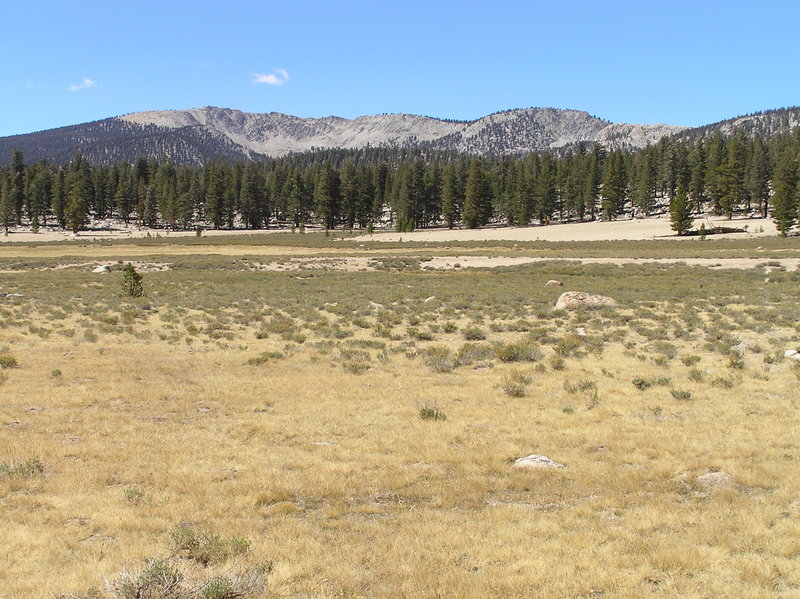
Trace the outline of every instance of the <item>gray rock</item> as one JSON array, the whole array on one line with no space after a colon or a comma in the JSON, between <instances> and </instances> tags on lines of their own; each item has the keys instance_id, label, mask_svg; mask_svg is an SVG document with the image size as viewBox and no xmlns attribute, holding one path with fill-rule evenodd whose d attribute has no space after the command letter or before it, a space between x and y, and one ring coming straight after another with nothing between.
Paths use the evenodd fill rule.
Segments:
<instances>
[{"instance_id":1,"label":"gray rock","mask_svg":"<svg viewBox=\"0 0 800 599\"><path fill-rule=\"evenodd\" d=\"M555 306L555 310L570 309L585 306L616 306L617 302L613 299L605 296L581 292L563 292L559 298Z\"/></svg>"},{"instance_id":2,"label":"gray rock","mask_svg":"<svg viewBox=\"0 0 800 599\"><path fill-rule=\"evenodd\" d=\"M516 468L537 469L562 468L566 467L563 464L556 462L545 456L534 454L519 458L512 464Z\"/></svg>"},{"instance_id":3,"label":"gray rock","mask_svg":"<svg viewBox=\"0 0 800 599\"><path fill-rule=\"evenodd\" d=\"M696 482L703 490L710 491L728 488L732 488L736 486L734 479L728 474L721 471L711 472L697 477Z\"/></svg>"}]
</instances>

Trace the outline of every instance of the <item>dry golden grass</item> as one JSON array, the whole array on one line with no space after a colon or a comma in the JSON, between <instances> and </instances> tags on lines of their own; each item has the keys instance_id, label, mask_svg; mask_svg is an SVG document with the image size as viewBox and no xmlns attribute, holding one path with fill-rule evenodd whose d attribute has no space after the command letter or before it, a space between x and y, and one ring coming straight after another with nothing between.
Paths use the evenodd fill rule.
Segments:
<instances>
[{"instance_id":1,"label":"dry golden grass","mask_svg":"<svg viewBox=\"0 0 800 599\"><path fill-rule=\"evenodd\" d=\"M55 327L45 305L24 298L6 307L0 347L18 359L0 386L0 461L10 466L35 457L44 465L43 473L0 475L2 597L43 597L95 587L149 558L170 555L169 533L184 521L251 540L249 559L274 561L268 595L280 597L792 597L800 593L800 479L797 475L797 378L789 359L766 364L763 357L797 332L780 326L746 333L763 353L744 352L744 368L728 367L728 358L705 348L703 336L672 340L678 357L657 363L646 339L633 332L595 352L589 347L565 355L563 371L548 366L555 346L542 345L539 362L490 362L489 367L458 366L448 373L427 369L420 351L435 344L457 350L465 341L458 330L410 345L401 325L392 326L392 337L374 337L372 328L355 329L355 339L385 342L387 351L366 348L369 370L357 375L342 368L342 345L312 345L324 339L308 328L306 343L290 345L274 333L258 340L255 326L233 327L228 339L185 333L186 322L201 322L202 312L173 298L126 330L96 331L97 339L83 337L85 315L69 314ZM558 470L523 470L512 467L514 458L541 453L567 466ZM696 478L712 471L725 471L736 483L731 488L705 489ZM526 333L489 330L490 319L480 324L490 343L518 341ZM573 338L576 322L566 315L555 322L557 339ZM505 380L523 381L524 397L513 397L502 390ZM422 420L419 408L436 405L447 420ZM266 351L289 353L253 366L246 362ZM639 391L631 380L635 378L671 380ZM442 315L462 329L472 323L464 314ZM600 325L581 322L593 339L605 332ZM690 368L679 359L690 354L701 356ZM715 378L730 379L731 389L710 384ZM707 374L699 381L688 378L691 367ZM672 389L691 392L690 399L674 399ZM54 328L48 335L36 334L36 325ZM373 326L378 309L363 318ZM116 312L113 302L95 311ZM186 308L178 320L168 312Z\"/></svg>"}]
</instances>

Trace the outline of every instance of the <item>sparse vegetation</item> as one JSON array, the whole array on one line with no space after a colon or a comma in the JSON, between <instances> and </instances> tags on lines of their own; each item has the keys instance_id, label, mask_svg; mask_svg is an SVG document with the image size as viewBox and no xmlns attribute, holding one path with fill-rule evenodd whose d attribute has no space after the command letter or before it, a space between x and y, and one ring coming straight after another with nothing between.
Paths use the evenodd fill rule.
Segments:
<instances>
[{"instance_id":1,"label":"sparse vegetation","mask_svg":"<svg viewBox=\"0 0 800 599\"><path fill-rule=\"evenodd\" d=\"M307 256L309 246L334 257L349 251L318 233L285 234L273 242L204 236L186 243L145 241L69 246L76 259L170 263L172 270L147 273L147 301L121 296L117 281L76 268L53 270L59 263L35 247L11 246L21 256L0 258L4 290L25 294L0 303L0 355L14 356L15 366L2 365L0 487L5 507L3 593L16 598L99 586L72 597L113 599L179 591L187 597L263 597L270 568L260 557L275 559L271 595L526 596L534 587L551 596L726 595L768 597L800 586L794 571L792 508L800 491L791 466L798 363L782 356L797 340L798 301L792 271L765 284L763 269L739 270L653 264L585 264L564 259L491 270L391 268L360 272L310 266L290 272L248 270L253 263ZM735 256L759 251L764 260L800 255L797 239L719 242L563 244L520 243L512 255L574 256ZM549 279L566 280L618 300L616 309L554 311ZM403 257L511 253L513 244L460 243L455 250L405 242ZM539 473L511 468L508 457L545 454L569 465L566 470ZM712 492L699 487L696 477L721 469L736 479L736 486ZM565 550L582 577L551 577L564 563ZM387 252L367 246L370 258L396 258L392 245ZM484 332L489 341L464 339L472 326ZM525 568L533 542L538 568ZM746 368L728 367L737 356Z\"/></svg>"},{"instance_id":2,"label":"sparse vegetation","mask_svg":"<svg viewBox=\"0 0 800 599\"><path fill-rule=\"evenodd\" d=\"M425 420L441 421L446 420L447 416L438 406L431 404L426 404L419 407L418 412L420 419Z\"/></svg>"}]
</instances>

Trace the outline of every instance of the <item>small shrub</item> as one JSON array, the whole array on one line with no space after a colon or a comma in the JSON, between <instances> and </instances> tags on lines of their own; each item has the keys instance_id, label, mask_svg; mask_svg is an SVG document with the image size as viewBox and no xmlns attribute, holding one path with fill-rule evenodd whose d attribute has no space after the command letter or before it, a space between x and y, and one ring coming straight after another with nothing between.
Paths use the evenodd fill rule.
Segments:
<instances>
[{"instance_id":1,"label":"small shrub","mask_svg":"<svg viewBox=\"0 0 800 599\"><path fill-rule=\"evenodd\" d=\"M349 361L344 361L342 365L343 370L351 374L360 375L368 371L371 367L369 363Z\"/></svg>"},{"instance_id":2,"label":"small shrub","mask_svg":"<svg viewBox=\"0 0 800 599\"><path fill-rule=\"evenodd\" d=\"M572 355L579 349L582 343L582 337L574 333L571 333L558 340L554 347L556 354L560 356L565 357Z\"/></svg>"},{"instance_id":3,"label":"small shrub","mask_svg":"<svg viewBox=\"0 0 800 599\"><path fill-rule=\"evenodd\" d=\"M516 369L512 369L510 373L504 377L501 387L505 394L511 397L524 397L526 392L526 386L532 383L532 378L523 374Z\"/></svg>"},{"instance_id":4,"label":"small shrub","mask_svg":"<svg viewBox=\"0 0 800 599\"><path fill-rule=\"evenodd\" d=\"M186 566L172 556L166 559L147 560L143 569L130 571L125 569L116 579L105 583L113 599L240 599L261 597L266 587L266 578L272 570L272 563L268 561L254 567L234 565L223 573L207 579L193 576L189 573L185 574L180 570ZM91 589L88 593L81 595L56 595L61 599L100 599L107 596Z\"/></svg>"},{"instance_id":5,"label":"small shrub","mask_svg":"<svg viewBox=\"0 0 800 599\"><path fill-rule=\"evenodd\" d=\"M486 334L483 330L478 327L473 327L464 328L462 332L465 339L469 341L481 341L486 339Z\"/></svg>"},{"instance_id":6,"label":"small shrub","mask_svg":"<svg viewBox=\"0 0 800 599\"><path fill-rule=\"evenodd\" d=\"M429 330L419 329L415 327L409 327L407 330L407 334L411 337L417 340L422 341L429 341L434 340L434 335Z\"/></svg>"},{"instance_id":7,"label":"small shrub","mask_svg":"<svg viewBox=\"0 0 800 599\"><path fill-rule=\"evenodd\" d=\"M735 385L732 379L725 377L716 377L709 382L712 386L726 389L730 389Z\"/></svg>"},{"instance_id":8,"label":"small shrub","mask_svg":"<svg viewBox=\"0 0 800 599\"><path fill-rule=\"evenodd\" d=\"M692 366L697 363L701 360L700 356L693 355L682 356L681 361L684 365L688 367Z\"/></svg>"},{"instance_id":9,"label":"small shrub","mask_svg":"<svg viewBox=\"0 0 800 599\"><path fill-rule=\"evenodd\" d=\"M672 397L677 400L687 400L691 399L692 395L691 391L676 389L672 389L671 392Z\"/></svg>"},{"instance_id":10,"label":"small shrub","mask_svg":"<svg viewBox=\"0 0 800 599\"><path fill-rule=\"evenodd\" d=\"M455 367L459 365L459 359L453 355L450 349L444 346L432 346L421 351L423 362L427 368L434 372L441 373L451 372Z\"/></svg>"},{"instance_id":11,"label":"small shrub","mask_svg":"<svg viewBox=\"0 0 800 599\"><path fill-rule=\"evenodd\" d=\"M60 369L52 369L50 375L55 378L58 377L59 377L63 374L62 373Z\"/></svg>"},{"instance_id":12,"label":"small shrub","mask_svg":"<svg viewBox=\"0 0 800 599\"><path fill-rule=\"evenodd\" d=\"M500 385L505 394L511 397L520 398L525 396L525 385L520 383L509 380L504 380L504 382Z\"/></svg>"},{"instance_id":13,"label":"small shrub","mask_svg":"<svg viewBox=\"0 0 800 599\"><path fill-rule=\"evenodd\" d=\"M44 466L38 457L32 457L19 462L14 462L8 463L4 462L0 462L0 476L6 476L20 478L29 478L44 472Z\"/></svg>"},{"instance_id":14,"label":"small shrub","mask_svg":"<svg viewBox=\"0 0 800 599\"><path fill-rule=\"evenodd\" d=\"M18 362L16 358L12 355L8 353L0 353L0 368L4 369L9 368L13 368L18 366Z\"/></svg>"},{"instance_id":15,"label":"small shrub","mask_svg":"<svg viewBox=\"0 0 800 599\"><path fill-rule=\"evenodd\" d=\"M697 382L702 382L706 374L701 370L696 368L692 368L689 372L688 376L690 380Z\"/></svg>"},{"instance_id":16,"label":"small shrub","mask_svg":"<svg viewBox=\"0 0 800 599\"><path fill-rule=\"evenodd\" d=\"M425 404L419 408L418 412L420 419L427 420L442 421L446 420L446 414L437 406L430 404Z\"/></svg>"},{"instance_id":17,"label":"small shrub","mask_svg":"<svg viewBox=\"0 0 800 599\"><path fill-rule=\"evenodd\" d=\"M173 542L174 551L205 566L214 563L222 562L230 558L247 552L249 548L249 541L240 537L233 537L225 538L218 534L187 524L182 524L173 530L170 536Z\"/></svg>"},{"instance_id":18,"label":"small shrub","mask_svg":"<svg viewBox=\"0 0 800 599\"><path fill-rule=\"evenodd\" d=\"M124 499L129 502L135 505L151 501L152 498L148 496L142 491L140 489L133 487L135 488L129 488L124 491Z\"/></svg>"},{"instance_id":19,"label":"small shrub","mask_svg":"<svg viewBox=\"0 0 800 599\"><path fill-rule=\"evenodd\" d=\"M489 345L484 343L466 343L459 348L456 356L458 363L462 365L471 365L477 362L482 362L496 358L495 350Z\"/></svg>"},{"instance_id":20,"label":"small shrub","mask_svg":"<svg viewBox=\"0 0 800 599\"><path fill-rule=\"evenodd\" d=\"M283 352L269 351L261 352L261 353L253 358L248 359L245 363L249 366L259 366L268 362L272 360L281 360L287 356Z\"/></svg>"},{"instance_id":21,"label":"small shrub","mask_svg":"<svg viewBox=\"0 0 800 599\"><path fill-rule=\"evenodd\" d=\"M645 390L651 386L651 382L648 380L643 378L637 377L632 380L632 384L639 390Z\"/></svg>"},{"instance_id":22,"label":"small shrub","mask_svg":"<svg viewBox=\"0 0 800 599\"><path fill-rule=\"evenodd\" d=\"M656 341L652 342L651 346L653 350L661 355L668 360L673 359L677 356L677 347L670 342L661 340Z\"/></svg>"},{"instance_id":23,"label":"small shrub","mask_svg":"<svg viewBox=\"0 0 800 599\"><path fill-rule=\"evenodd\" d=\"M457 325L454 323L450 321L448 321L443 324L442 328L445 333L455 333L458 329Z\"/></svg>"},{"instance_id":24,"label":"small shrub","mask_svg":"<svg viewBox=\"0 0 800 599\"><path fill-rule=\"evenodd\" d=\"M533 362L541 360L543 355L538 345L534 341L525 339L516 342L504 343L499 343L494 346L495 352L500 360L504 362L513 362L528 361Z\"/></svg>"},{"instance_id":25,"label":"small shrub","mask_svg":"<svg viewBox=\"0 0 800 599\"><path fill-rule=\"evenodd\" d=\"M732 369L739 370L743 370L745 366L744 359L739 355L734 353L729 356L728 367Z\"/></svg>"},{"instance_id":26,"label":"small shrub","mask_svg":"<svg viewBox=\"0 0 800 599\"><path fill-rule=\"evenodd\" d=\"M548 362L553 371L561 371L565 369L566 365L565 360L561 356L557 354L552 354L549 359Z\"/></svg>"},{"instance_id":27,"label":"small shrub","mask_svg":"<svg viewBox=\"0 0 800 599\"><path fill-rule=\"evenodd\" d=\"M580 379L574 382L568 381L564 381L564 389L569 393L576 393L581 392L596 391L597 387L597 383L589 379Z\"/></svg>"}]
</instances>

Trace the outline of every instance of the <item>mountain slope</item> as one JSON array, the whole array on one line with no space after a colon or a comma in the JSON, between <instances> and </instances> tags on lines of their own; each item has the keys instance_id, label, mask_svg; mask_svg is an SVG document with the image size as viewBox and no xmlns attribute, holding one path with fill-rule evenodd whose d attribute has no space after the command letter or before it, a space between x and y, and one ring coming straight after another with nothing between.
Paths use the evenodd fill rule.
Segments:
<instances>
[{"instance_id":1,"label":"mountain slope","mask_svg":"<svg viewBox=\"0 0 800 599\"><path fill-rule=\"evenodd\" d=\"M724 136L729 136L739 131L750 137L757 135L767 138L775 135L788 133L800 124L800 107L795 106L758 112L740 116L695 128L690 129L680 133L677 137L693 140L708 137L717 131Z\"/></svg>"},{"instance_id":2,"label":"mountain slope","mask_svg":"<svg viewBox=\"0 0 800 599\"><path fill-rule=\"evenodd\" d=\"M579 142L600 142L613 147L638 147L686 129L667 125L619 125L605 122L582 111L533 108L501 112L472 121L449 121L421 116L402 114L364 116L353 119L329 117L319 119L301 118L278 113L250 113L213 107L179 111L156 111L131 114L120 118L126 122L172 128L199 127L223 136L253 152L276 157L292 152L302 152L317 148L344 148L349 149L381 145L400 146L421 144L431 148L482 154L520 153L558 149Z\"/></svg>"},{"instance_id":3,"label":"mountain slope","mask_svg":"<svg viewBox=\"0 0 800 599\"><path fill-rule=\"evenodd\" d=\"M79 151L90 163L101 165L122 161L133 162L138 156L159 159L170 158L179 164L201 165L205 162L222 157L232 161L266 158L236 144L227 137L198 127L170 128L149 124L141 124L123 121L117 117L98 121L33 133L0 138L0 164L9 164L12 150L21 150L29 164L46 159L58 164L66 163Z\"/></svg>"}]
</instances>

